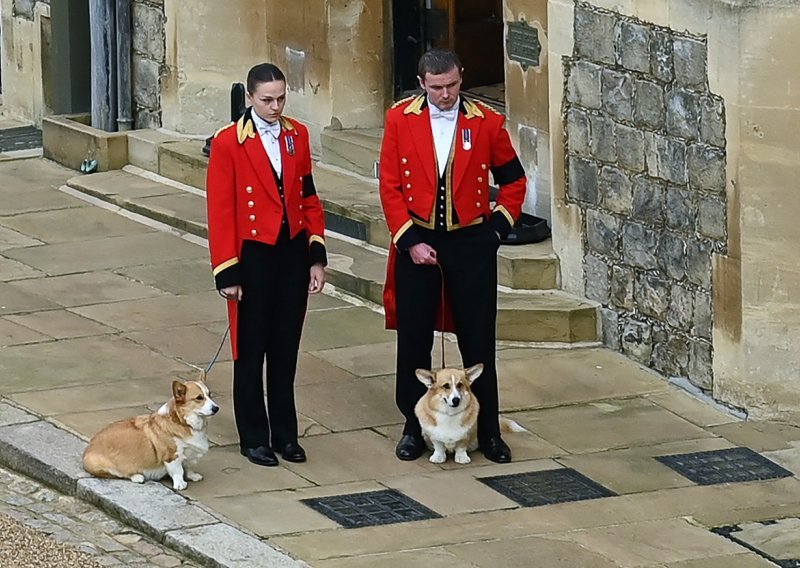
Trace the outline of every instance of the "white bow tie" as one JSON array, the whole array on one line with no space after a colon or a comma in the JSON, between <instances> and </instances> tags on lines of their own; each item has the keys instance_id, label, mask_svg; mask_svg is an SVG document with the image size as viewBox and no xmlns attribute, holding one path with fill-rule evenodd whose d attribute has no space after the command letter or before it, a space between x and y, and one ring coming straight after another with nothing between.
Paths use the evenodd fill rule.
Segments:
<instances>
[{"instance_id":1,"label":"white bow tie","mask_svg":"<svg viewBox=\"0 0 800 568\"><path fill-rule=\"evenodd\" d=\"M265 121L259 125L259 130L261 134L270 133L276 140L280 135L281 129L281 125L279 121L276 121L272 123L268 123Z\"/></svg>"},{"instance_id":2,"label":"white bow tie","mask_svg":"<svg viewBox=\"0 0 800 568\"><path fill-rule=\"evenodd\" d=\"M442 110L432 105L430 107L430 113L431 119L444 119L450 121L452 121L456 119L458 112L458 108L453 108L449 110Z\"/></svg>"}]
</instances>

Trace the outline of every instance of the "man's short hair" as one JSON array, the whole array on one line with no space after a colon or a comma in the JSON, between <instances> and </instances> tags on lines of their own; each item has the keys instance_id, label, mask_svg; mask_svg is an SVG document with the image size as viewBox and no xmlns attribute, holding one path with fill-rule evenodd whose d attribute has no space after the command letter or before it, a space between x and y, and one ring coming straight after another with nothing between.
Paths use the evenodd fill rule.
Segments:
<instances>
[{"instance_id":1,"label":"man's short hair","mask_svg":"<svg viewBox=\"0 0 800 568\"><path fill-rule=\"evenodd\" d=\"M274 81L281 81L286 82L285 76L283 73L277 66L270 63L262 63L251 68L247 76L247 91L251 94L255 92L259 84Z\"/></svg>"},{"instance_id":2,"label":"man's short hair","mask_svg":"<svg viewBox=\"0 0 800 568\"><path fill-rule=\"evenodd\" d=\"M418 76L424 80L426 74L429 73L433 75L440 75L448 72L455 68L461 71L462 65L460 60L456 53L448 49L434 48L424 53L420 59L418 65Z\"/></svg>"}]
</instances>

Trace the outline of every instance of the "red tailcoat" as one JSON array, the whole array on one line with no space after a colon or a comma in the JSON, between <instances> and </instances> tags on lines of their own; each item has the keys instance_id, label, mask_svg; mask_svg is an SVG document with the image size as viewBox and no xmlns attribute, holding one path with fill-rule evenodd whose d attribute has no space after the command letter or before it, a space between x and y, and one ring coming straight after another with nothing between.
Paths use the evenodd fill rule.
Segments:
<instances>
[{"instance_id":1,"label":"red tailcoat","mask_svg":"<svg viewBox=\"0 0 800 568\"><path fill-rule=\"evenodd\" d=\"M490 222L501 236L507 235L520 213L526 190L526 177L505 127L503 115L480 102L476 103L462 96L449 166L450 175L446 180L448 208L455 209L459 225L448 224L448 231L483 222ZM394 282L395 249L405 250L423 239L415 234L417 226L433 228L439 175L427 101L424 94L397 102L386 114L385 129L380 158L380 195L387 223L392 237L384 295L387 328L396 329L396 312ZM489 198L489 172L501 190L493 208ZM452 332L452 323L445 317L444 329Z\"/></svg>"},{"instance_id":2,"label":"red tailcoat","mask_svg":"<svg viewBox=\"0 0 800 568\"><path fill-rule=\"evenodd\" d=\"M269 160L248 110L240 120L220 130L213 140L207 175L207 197L208 237L212 268L219 289L241 283L238 266L242 243L246 239L272 245L277 242L284 213L284 202L281 198ZM280 138L283 190L287 220L291 238L304 231L308 236L310 246L324 246L324 214L313 183L308 128L295 120L282 117ZM237 301L227 301L233 357L237 359Z\"/></svg>"}]
</instances>

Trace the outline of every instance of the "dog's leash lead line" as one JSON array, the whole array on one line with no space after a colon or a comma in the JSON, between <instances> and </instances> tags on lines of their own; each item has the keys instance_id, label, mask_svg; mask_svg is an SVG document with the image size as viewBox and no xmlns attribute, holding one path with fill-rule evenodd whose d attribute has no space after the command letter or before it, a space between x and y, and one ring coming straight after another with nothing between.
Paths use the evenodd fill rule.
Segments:
<instances>
[{"instance_id":1,"label":"dog's leash lead line","mask_svg":"<svg viewBox=\"0 0 800 568\"><path fill-rule=\"evenodd\" d=\"M217 360L230 330L230 323L228 325L217 349L215 354L205 369L202 374L204 379L208 374Z\"/></svg>"}]
</instances>

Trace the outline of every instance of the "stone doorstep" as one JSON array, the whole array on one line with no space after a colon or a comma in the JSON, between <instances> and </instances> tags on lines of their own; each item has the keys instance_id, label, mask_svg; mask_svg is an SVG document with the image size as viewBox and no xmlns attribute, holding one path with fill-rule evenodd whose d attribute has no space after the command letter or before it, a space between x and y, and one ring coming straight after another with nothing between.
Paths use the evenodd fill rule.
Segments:
<instances>
[{"instance_id":1,"label":"stone doorstep","mask_svg":"<svg viewBox=\"0 0 800 568\"><path fill-rule=\"evenodd\" d=\"M86 442L72 434L21 410L0 402L0 410L14 409L15 423L0 428L0 463L69 495L93 504L128 525L148 535L179 553L200 563L226 568L303 568L307 565L270 546L265 542L221 521L162 483L135 484L129 481L97 479L89 476L83 469L80 461Z\"/></svg>"},{"instance_id":2,"label":"stone doorstep","mask_svg":"<svg viewBox=\"0 0 800 568\"><path fill-rule=\"evenodd\" d=\"M338 130L324 129L320 137L322 149L322 159L325 163L334 165L363 176L375 178L375 164L379 158L383 129L347 130Z\"/></svg>"},{"instance_id":3,"label":"stone doorstep","mask_svg":"<svg viewBox=\"0 0 800 568\"><path fill-rule=\"evenodd\" d=\"M528 291L498 291L498 340L571 343L597 341L597 309L595 304L554 289L537 289ZM203 198L154 181L146 180L124 170L71 178L67 183L69 187L128 210L202 237L207 238L206 224L200 221L205 215L205 203ZM329 280L333 285L378 304L382 304L382 291L385 274L386 254L328 234L327 239L329 258ZM548 284L555 279L556 268L553 256L548 250L549 242L527 247L501 247L498 272L500 285L531 283L533 287ZM526 257L525 248L533 253Z\"/></svg>"}]
</instances>

